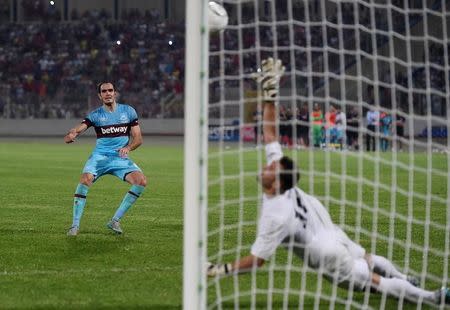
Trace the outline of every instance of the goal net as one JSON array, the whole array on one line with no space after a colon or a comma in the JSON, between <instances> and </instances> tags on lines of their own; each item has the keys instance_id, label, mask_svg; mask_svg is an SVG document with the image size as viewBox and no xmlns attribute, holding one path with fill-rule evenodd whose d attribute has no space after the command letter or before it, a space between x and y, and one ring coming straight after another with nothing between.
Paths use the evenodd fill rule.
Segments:
<instances>
[{"instance_id":1,"label":"goal net","mask_svg":"<svg viewBox=\"0 0 450 310\"><path fill-rule=\"evenodd\" d=\"M402 272L419 277L421 287L432 290L448 285L450 253L450 141L448 134L450 115L449 57L450 7L446 0L251 0L245 1L223 0L230 19L226 31L201 36L196 45L204 52L186 58L186 119L196 118L198 142L186 141L185 152L195 154L184 162L191 165L185 175L185 211L192 221L185 220L185 256L190 245L197 256L185 261L185 301L188 287L197 295L199 307L209 309L250 308L345 309L379 309L428 308L424 303L412 304L382 295L342 289L324 279L291 252L280 248L262 268L246 274L207 278L202 266L207 261L227 263L248 255L256 234L262 191L256 179L265 164L260 115L263 105L252 75L266 57L282 59L287 71L281 80L278 129L283 151L297 162L301 176L299 187L318 198L329 211L333 221L368 252L388 257ZM196 98L189 94L189 68L196 71L200 96ZM205 6L195 17L188 0L187 23L195 19L203 24L206 5L198 1L199 8ZM187 115L193 100L200 104L195 115ZM194 273L195 281L187 280L187 269ZM199 79L202 68L208 71L207 78ZM195 231L187 231L187 224L196 226ZM186 136L196 135L186 126ZM340 111L346 116L346 122L337 116ZM192 47L187 40L187 55ZM195 60L197 67L188 66ZM186 195L194 199L187 202Z\"/></svg>"}]
</instances>

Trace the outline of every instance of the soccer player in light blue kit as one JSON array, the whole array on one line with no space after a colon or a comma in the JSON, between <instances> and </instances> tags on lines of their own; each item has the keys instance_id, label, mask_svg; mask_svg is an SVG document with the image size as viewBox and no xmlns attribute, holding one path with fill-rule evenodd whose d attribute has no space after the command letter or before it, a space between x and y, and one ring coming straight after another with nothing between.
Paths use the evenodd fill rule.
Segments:
<instances>
[{"instance_id":1,"label":"soccer player in light blue kit","mask_svg":"<svg viewBox=\"0 0 450 310\"><path fill-rule=\"evenodd\" d=\"M96 146L85 165L78 185L74 194L73 219L72 225L67 234L74 237L79 233L80 222L86 202L87 193L90 187L97 179L106 174L111 174L131 184L131 188L125 196L112 218L106 226L119 235L123 232L120 226L120 220L143 192L147 183L146 177L141 170L128 156L129 152L134 150L142 144L142 137L136 110L130 106L122 104L116 102L116 91L114 85L110 82L102 82L97 86L98 96L102 102L102 106L93 111L77 126L71 129L64 138L65 143L73 143L76 137L93 125L97 135Z\"/></svg>"}]
</instances>

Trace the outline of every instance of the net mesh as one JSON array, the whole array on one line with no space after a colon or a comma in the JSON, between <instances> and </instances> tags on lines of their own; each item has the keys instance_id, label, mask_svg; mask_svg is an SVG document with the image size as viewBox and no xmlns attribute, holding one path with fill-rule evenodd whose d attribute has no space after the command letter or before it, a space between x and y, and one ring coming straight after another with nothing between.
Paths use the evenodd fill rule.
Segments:
<instances>
[{"instance_id":1,"label":"net mesh","mask_svg":"<svg viewBox=\"0 0 450 310\"><path fill-rule=\"evenodd\" d=\"M339 1L323 0L222 1L231 19L225 31L210 34L209 80L208 230L207 234L208 260L219 263L230 262L248 255L255 238L262 193L256 179L264 164L265 157L261 137L261 116L262 104L252 74L266 56L281 59L287 68L281 83L278 129L285 154L292 156L299 166L301 177L299 187L318 198L328 209L334 222L343 228L351 239L361 244L367 251L387 257L403 272L419 277L422 287L433 290L447 284L449 278L450 210L449 153L448 122L450 118L448 37L450 21L449 4L443 0ZM279 249L263 268L246 274L208 280L207 308L295 308L306 309L339 308L402 308L404 301L373 294L341 289L325 280L291 252ZM333 122L333 113L336 106L346 117L346 124ZM366 118L375 111L375 125L371 127ZM424 304L420 303L409 307L423 308ZM323 121L313 118L321 113Z\"/></svg>"}]
</instances>

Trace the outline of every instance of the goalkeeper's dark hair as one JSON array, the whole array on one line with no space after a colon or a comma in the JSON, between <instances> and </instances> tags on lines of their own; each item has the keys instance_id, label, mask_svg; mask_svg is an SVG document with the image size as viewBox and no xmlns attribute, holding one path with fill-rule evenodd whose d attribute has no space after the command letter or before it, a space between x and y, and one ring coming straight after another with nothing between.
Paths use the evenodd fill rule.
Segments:
<instances>
[{"instance_id":1,"label":"goalkeeper's dark hair","mask_svg":"<svg viewBox=\"0 0 450 310\"><path fill-rule=\"evenodd\" d=\"M292 159L286 156L284 156L279 160L280 166L281 164L279 177L280 181L280 192L281 194L297 185L298 182L300 178L300 175L295 164Z\"/></svg>"},{"instance_id":2,"label":"goalkeeper's dark hair","mask_svg":"<svg viewBox=\"0 0 450 310\"><path fill-rule=\"evenodd\" d=\"M101 92L101 86L105 84L109 84L108 83L113 85L114 92L115 90L116 92L116 88L113 82L108 81L104 81L97 84L97 91L99 95Z\"/></svg>"}]
</instances>

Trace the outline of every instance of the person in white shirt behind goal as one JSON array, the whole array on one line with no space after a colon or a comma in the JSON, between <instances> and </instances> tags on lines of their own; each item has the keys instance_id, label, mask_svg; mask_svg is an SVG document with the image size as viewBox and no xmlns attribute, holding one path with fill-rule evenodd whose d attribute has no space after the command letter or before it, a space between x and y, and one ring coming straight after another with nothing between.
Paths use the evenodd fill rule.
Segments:
<instances>
[{"instance_id":1,"label":"person in white shirt behind goal","mask_svg":"<svg viewBox=\"0 0 450 310\"><path fill-rule=\"evenodd\" d=\"M207 263L207 275L211 277L251 271L254 266L260 267L274 254L278 246L282 245L302 259L310 267L323 273L324 277L342 287L362 291L369 285L372 290L381 293L385 293L398 298L403 297L408 300L415 302L422 300L436 304L450 304L450 290L445 287L436 291L429 291L419 288L417 279L402 273L387 259L381 256L367 253L360 245L350 240L344 231L333 223L327 210L316 198L303 192L296 184L299 179L299 175L292 160L283 155L276 132L276 106L278 94L279 80L284 71L281 61L268 58L262 62L262 72L258 79L262 86L264 104L263 117L263 130L267 164L259 177L263 190L263 197L261 215L259 219L257 237L251 248L251 254L232 263L220 264Z\"/></svg>"}]
</instances>

